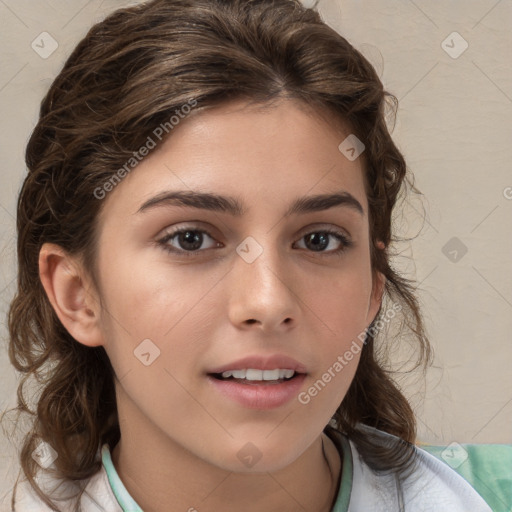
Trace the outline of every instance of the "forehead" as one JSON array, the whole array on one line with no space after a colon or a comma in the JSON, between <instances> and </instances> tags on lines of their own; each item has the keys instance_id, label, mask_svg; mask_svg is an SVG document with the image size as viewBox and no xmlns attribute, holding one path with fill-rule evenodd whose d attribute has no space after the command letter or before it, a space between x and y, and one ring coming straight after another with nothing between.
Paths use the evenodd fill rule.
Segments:
<instances>
[{"instance_id":1,"label":"forehead","mask_svg":"<svg viewBox=\"0 0 512 512\"><path fill-rule=\"evenodd\" d=\"M108 196L104 212L122 207L125 214L136 212L147 199L165 190L195 190L239 197L243 198L243 203L258 205L283 202L287 198L337 191L343 189L356 196L362 204L366 204L362 157L350 162L337 147L351 132L339 119L325 110L321 111L294 100L283 100L270 105L249 105L241 100L207 109L194 111L175 126L170 136L154 148L122 181Z\"/></svg>"}]
</instances>

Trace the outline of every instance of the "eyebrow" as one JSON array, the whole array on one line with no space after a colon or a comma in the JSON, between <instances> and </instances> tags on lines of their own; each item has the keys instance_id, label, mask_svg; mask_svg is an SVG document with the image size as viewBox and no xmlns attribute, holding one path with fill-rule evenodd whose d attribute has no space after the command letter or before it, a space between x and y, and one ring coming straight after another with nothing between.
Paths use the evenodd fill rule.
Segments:
<instances>
[{"instance_id":1,"label":"eyebrow","mask_svg":"<svg viewBox=\"0 0 512 512\"><path fill-rule=\"evenodd\" d=\"M233 197L194 191L165 191L146 201L139 209L137 213L141 213L157 207L173 205L190 207L207 210L228 213L237 217L243 216L246 210L241 202ZM333 194L323 194L310 196L306 196L296 199L285 214L285 217L295 214L302 214L327 210L334 207L346 207L364 215L364 210L360 202L351 194L345 191L341 191Z\"/></svg>"}]
</instances>

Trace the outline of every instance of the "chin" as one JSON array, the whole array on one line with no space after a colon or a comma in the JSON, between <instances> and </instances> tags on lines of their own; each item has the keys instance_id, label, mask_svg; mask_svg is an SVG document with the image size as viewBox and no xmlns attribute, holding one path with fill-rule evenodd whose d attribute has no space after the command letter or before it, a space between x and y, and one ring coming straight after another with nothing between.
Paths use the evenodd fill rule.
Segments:
<instances>
[{"instance_id":1,"label":"chin","mask_svg":"<svg viewBox=\"0 0 512 512\"><path fill-rule=\"evenodd\" d=\"M244 441L236 440L232 440L230 446L226 446L223 453L216 452L210 462L224 470L237 473L258 473L277 472L287 467L300 457L308 447L306 442L301 450L300 440L293 440L288 437L286 439L276 435L272 441L263 437L253 436L251 441L251 436L247 436Z\"/></svg>"}]
</instances>

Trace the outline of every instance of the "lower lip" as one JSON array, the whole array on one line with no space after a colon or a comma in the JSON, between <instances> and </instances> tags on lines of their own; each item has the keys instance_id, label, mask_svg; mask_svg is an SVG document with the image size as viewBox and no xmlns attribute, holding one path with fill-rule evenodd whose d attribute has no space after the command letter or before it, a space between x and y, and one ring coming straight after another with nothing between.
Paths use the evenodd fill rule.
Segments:
<instances>
[{"instance_id":1,"label":"lower lip","mask_svg":"<svg viewBox=\"0 0 512 512\"><path fill-rule=\"evenodd\" d=\"M252 382L246 384L231 380L221 380L209 375L208 379L213 386L221 393L231 399L248 408L255 409L266 410L276 408L284 405L297 396L306 377L306 374L300 374L289 380L270 384L271 383L260 384Z\"/></svg>"}]
</instances>

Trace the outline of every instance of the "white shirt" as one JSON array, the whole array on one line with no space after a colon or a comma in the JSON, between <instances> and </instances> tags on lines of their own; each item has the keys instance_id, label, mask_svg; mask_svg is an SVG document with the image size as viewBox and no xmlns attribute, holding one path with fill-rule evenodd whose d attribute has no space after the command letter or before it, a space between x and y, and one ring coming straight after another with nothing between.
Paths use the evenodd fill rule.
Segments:
<instances>
[{"instance_id":1,"label":"white shirt","mask_svg":"<svg viewBox=\"0 0 512 512\"><path fill-rule=\"evenodd\" d=\"M400 499L394 474L379 474L372 470L363 460L354 443L342 434L340 438L343 451L341 479L337 499L331 512L492 512L490 508L468 482L446 464L419 447L414 447L419 458L416 470L406 480L402 480L403 492L403 503ZM101 450L102 467L87 483L81 502L83 512L141 512L142 510L129 494L120 479L112 462L108 445L104 444ZM20 481L16 494L15 512L51 512L50 508L43 504L27 481ZM53 496L62 496L62 501L55 500L62 512L72 512L74 502L67 497L77 489L72 482L62 482L54 479L38 476L38 482L48 489L58 488ZM369 427L363 426L379 438L385 441L391 435Z\"/></svg>"}]
</instances>

